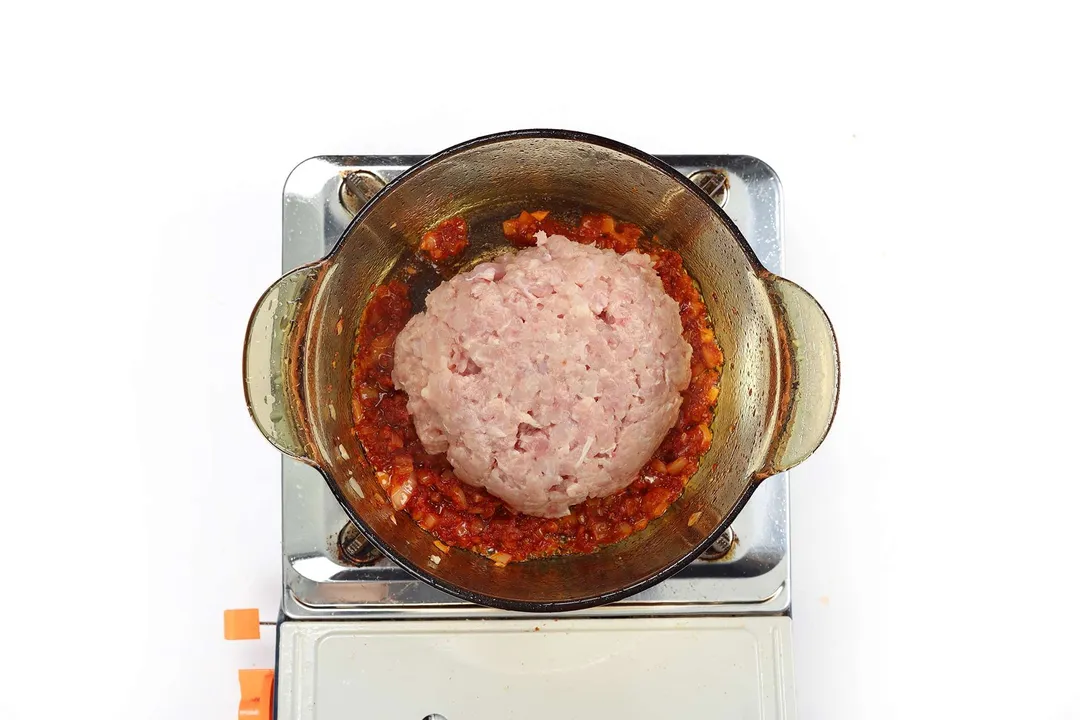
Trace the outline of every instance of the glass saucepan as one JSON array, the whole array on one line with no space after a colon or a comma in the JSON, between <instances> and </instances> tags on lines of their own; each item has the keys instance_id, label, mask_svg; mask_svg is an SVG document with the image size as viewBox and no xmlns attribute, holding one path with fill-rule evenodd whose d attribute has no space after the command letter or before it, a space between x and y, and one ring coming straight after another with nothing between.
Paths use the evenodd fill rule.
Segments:
<instances>
[{"instance_id":1,"label":"glass saucepan","mask_svg":"<svg viewBox=\"0 0 1080 720\"><path fill-rule=\"evenodd\" d=\"M730 219L700 189L657 158L616 142L575 131L532 130L507 132L475 139L431 156L392 181L360 211L328 256L281 277L259 300L250 321L244 348L244 384L251 415L264 435L283 452L317 467L353 522L383 553L426 582L469 601L502 608L543 612L577 609L614 601L640 591L680 570L719 537L763 480L806 459L822 442L833 419L838 395L839 363L833 327L818 303L799 286L764 269ZM457 548L433 563L433 538L402 513L396 522L353 431L350 368L358 321L375 285L390 277L412 256L422 234L444 218L464 215L471 231L467 263L507 248L500 222L530 208L561 212L602 211L639 226L679 253L700 287L725 358L711 446L681 498L642 531L592 554L559 556L499 566L473 552Z\"/></svg>"}]
</instances>

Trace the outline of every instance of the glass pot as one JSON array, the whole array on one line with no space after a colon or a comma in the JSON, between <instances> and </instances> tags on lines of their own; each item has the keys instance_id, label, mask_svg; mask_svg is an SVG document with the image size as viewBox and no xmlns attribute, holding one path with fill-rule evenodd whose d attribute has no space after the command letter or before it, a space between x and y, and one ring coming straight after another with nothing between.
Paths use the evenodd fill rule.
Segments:
<instances>
[{"instance_id":1,"label":"glass pot","mask_svg":"<svg viewBox=\"0 0 1080 720\"><path fill-rule=\"evenodd\" d=\"M320 261L294 270L274 283L258 302L249 323L244 351L245 392L252 417L265 436L283 452L317 467L353 522L383 553L424 581L467 600L500 608L544 612L577 609L613 601L640 591L678 571L716 541L762 481L805 460L826 437L836 408L839 378L838 352L831 323L818 303L801 287L764 269L730 219L705 193L668 165L640 151L600 137L566 131L534 130L507 132L475 139L431 156L392 181L358 213L334 249ZM453 549L434 564L433 538L403 513L392 523L393 512L352 431L350 368L357 326L372 290L412 256L422 234L444 218L464 215L470 230L470 246L461 262L466 265L506 249L500 223L527 208L569 212L602 211L639 226L665 246L678 251L700 288L725 358L711 446L681 498L642 531L592 554L560 556L500 566L468 550Z\"/></svg>"}]
</instances>

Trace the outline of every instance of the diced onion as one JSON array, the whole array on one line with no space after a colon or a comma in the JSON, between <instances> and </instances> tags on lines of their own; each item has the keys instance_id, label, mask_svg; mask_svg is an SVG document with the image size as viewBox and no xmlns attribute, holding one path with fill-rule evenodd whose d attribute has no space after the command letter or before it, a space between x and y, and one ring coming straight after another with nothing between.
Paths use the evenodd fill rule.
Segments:
<instances>
[{"instance_id":1,"label":"diced onion","mask_svg":"<svg viewBox=\"0 0 1080 720\"><path fill-rule=\"evenodd\" d=\"M685 457L681 457L666 465L666 470L668 474L677 474L683 470L688 464L688 459Z\"/></svg>"},{"instance_id":2,"label":"diced onion","mask_svg":"<svg viewBox=\"0 0 1080 720\"><path fill-rule=\"evenodd\" d=\"M411 498L417 487L417 482L414 474L412 474L391 494L391 501L395 510L399 510L405 507Z\"/></svg>"}]
</instances>

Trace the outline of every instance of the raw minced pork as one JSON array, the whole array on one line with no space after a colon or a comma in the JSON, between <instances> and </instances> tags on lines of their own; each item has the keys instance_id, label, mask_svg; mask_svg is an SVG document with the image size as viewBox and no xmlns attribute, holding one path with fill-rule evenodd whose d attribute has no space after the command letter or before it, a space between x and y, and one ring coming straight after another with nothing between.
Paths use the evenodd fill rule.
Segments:
<instances>
[{"instance_id":1,"label":"raw minced pork","mask_svg":"<svg viewBox=\"0 0 1080 720\"><path fill-rule=\"evenodd\" d=\"M627 487L678 418L682 392L689 384L691 347L682 339L678 304L666 294L649 257L634 250L623 255L538 232L537 246L502 256L444 282L427 296L426 311L413 317L396 339L393 381L408 394L408 408L421 441L430 454L445 452L457 475L466 483L483 487L521 513L556 518L587 498L606 496Z\"/></svg>"}]
</instances>

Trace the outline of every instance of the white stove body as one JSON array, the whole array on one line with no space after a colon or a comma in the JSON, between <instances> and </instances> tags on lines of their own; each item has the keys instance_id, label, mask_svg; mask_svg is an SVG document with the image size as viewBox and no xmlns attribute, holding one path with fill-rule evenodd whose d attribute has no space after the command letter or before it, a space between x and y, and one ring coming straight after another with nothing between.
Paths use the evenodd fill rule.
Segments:
<instances>
[{"instance_id":1,"label":"white stove body","mask_svg":"<svg viewBox=\"0 0 1080 720\"><path fill-rule=\"evenodd\" d=\"M280 627L277 681L278 720L439 720L601 720L609 718L714 718L718 720L778 720L794 717L789 618L712 616L689 618L594 618L487 620L285 622Z\"/></svg>"}]
</instances>

